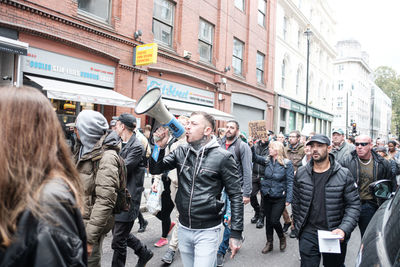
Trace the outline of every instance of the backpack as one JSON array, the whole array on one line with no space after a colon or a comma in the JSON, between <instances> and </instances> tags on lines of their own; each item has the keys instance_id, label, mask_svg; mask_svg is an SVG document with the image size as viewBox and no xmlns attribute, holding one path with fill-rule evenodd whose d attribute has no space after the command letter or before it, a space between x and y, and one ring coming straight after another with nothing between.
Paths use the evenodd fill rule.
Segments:
<instances>
[{"instance_id":1,"label":"backpack","mask_svg":"<svg viewBox=\"0 0 400 267\"><path fill-rule=\"evenodd\" d=\"M237 138L236 144L234 149L238 164L241 164L241 157L240 148L242 140L239 138Z\"/></svg>"},{"instance_id":2,"label":"backpack","mask_svg":"<svg viewBox=\"0 0 400 267\"><path fill-rule=\"evenodd\" d=\"M124 161L124 160L118 153L118 163L119 183L119 187L120 188L116 189L117 197L115 205L113 210L113 214L118 214L122 212L128 212L131 206L131 195L126 187L127 183L127 170ZM99 168L99 163L104 153L100 153L102 154L92 159L93 164L93 168L95 176L97 176L97 172Z\"/></svg>"}]
</instances>

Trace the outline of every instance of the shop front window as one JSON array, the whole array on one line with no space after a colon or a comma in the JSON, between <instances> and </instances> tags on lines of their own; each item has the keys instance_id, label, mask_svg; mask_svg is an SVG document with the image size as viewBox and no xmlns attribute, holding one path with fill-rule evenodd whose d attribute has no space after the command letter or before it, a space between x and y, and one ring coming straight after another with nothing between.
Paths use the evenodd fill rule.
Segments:
<instances>
[{"instance_id":1,"label":"shop front window","mask_svg":"<svg viewBox=\"0 0 400 267\"><path fill-rule=\"evenodd\" d=\"M76 118L80 111L85 110L98 110L100 105L91 103L77 102L76 101L64 100L50 99L52 105L54 110L59 118L64 124L71 123L75 122Z\"/></svg>"}]
</instances>

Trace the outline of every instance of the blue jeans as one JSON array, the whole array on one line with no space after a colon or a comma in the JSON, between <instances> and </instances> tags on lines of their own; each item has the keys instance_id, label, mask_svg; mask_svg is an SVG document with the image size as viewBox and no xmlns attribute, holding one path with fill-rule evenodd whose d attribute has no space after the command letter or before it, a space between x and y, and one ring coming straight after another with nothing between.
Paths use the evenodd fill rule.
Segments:
<instances>
[{"instance_id":1,"label":"blue jeans","mask_svg":"<svg viewBox=\"0 0 400 267\"><path fill-rule=\"evenodd\" d=\"M217 262L217 251L221 228L218 226L206 229L190 229L184 226L179 225L178 230L178 236L179 244L178 244L181 256L182 262L184 267L205 267L203 266L215 267Z\"/></svg>"},{"instance_id":2,"label":"blue jeans","mask_svg":"<svg viewBox=\"0 0 400 267\"><path fill-rule=\"evenodd\" d=\"M372 203L368 201L365 202L363 201L362 200L361 211L358 223L361 234L361 238L362 238L369 223L376 211L378 207L377 204Z\"/></svg>"},{"instance_id":3,"label":"blue jeans","mask_svg":"<svg viewBox=\"0 0 400 267\"><path fill-rule=\"evenodd\" d=\"M230 228L224 224L223 223L225 230L224 228L223 238L218 250L218 254L220 254L225 255L227 250L229 246L229 240L231 232Z\"/></svg>"}]
</instances>

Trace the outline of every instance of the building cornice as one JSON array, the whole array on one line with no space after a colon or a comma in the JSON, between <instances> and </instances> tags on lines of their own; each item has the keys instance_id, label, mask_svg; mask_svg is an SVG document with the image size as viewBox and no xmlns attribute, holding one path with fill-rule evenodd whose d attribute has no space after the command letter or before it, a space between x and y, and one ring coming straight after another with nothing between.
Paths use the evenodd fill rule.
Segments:
<instances>
[{"instance_id":1,"label":"building cornice","mask_svg":"<svg viewBox=\"0 0 400 267\"><path fill-rule=\"evenodd\" d=\"M8 5L18 9L38 15L63 24L68 25L72 27L77 28L82 30L117 42L126 44L132 46L138 45L134 42L125 38L120 37L116 34L112 34L104 30L97 29L97 28L85 25L81 23L75 21L75 19L66 15L62 14L58 14L52 11L46 10L44 8L40 8L27 3L26 1L22 2L20 1L4 0L0 0L0 4Z\"/></svg>"},{"instance_id":2,"label":"building cornice","mask_svg":"<svg viewBox=\"0 0 400 267\"><path fill-rule=\"evenodd\" d=\"M362 58L356 57L344 57L346 58L342 58L336 59L333 63L334 65L346 63L359 63L370 73L368 74L372 73L372 69L369 66Z\"/></svg>"},{"instance_id":3,"label":"building cornice","mask_svg":"<svg viewBox=\"0 0 400 267\"><path fill-rule=\"evenodd\" d=\"M112 55L92 48L88 46L86 46L81 43L75 42L75 41L64 38L57 36L41 31L26 27L22 25L15 24L11 24L8 22L1 20L0 21L0 26L4 26L8 28L14 29L20 32L23 32L46 39L54 41L73 47L86 51L92 54L95 54L108 59L115 62L119 62L120 60L119 58Z\"/></svg>"}]
</instances>

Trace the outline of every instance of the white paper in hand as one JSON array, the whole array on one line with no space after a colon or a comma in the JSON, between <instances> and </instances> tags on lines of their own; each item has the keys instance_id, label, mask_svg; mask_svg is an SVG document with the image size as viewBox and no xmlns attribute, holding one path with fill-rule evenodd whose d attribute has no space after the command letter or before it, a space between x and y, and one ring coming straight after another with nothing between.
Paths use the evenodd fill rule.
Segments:
<instances>
[{"instance_id":1,"label":"white paper in hand","mask_svg":"<svg viewBox=\"0 0 400 267\"><path fill-rule=\"evenodd\" d=\"M318 230L318 234L319 250L322 253L334 253L339 254L341 253L340 244L340 239L342 238L340 235L334 234L333 235L331 231L328 231Z\"/></svg>"}]
</instances>

